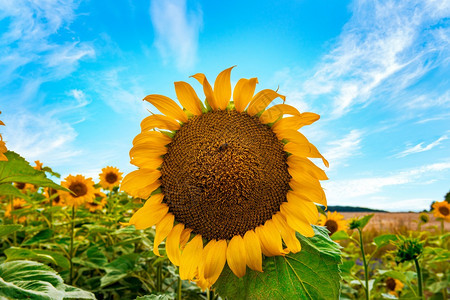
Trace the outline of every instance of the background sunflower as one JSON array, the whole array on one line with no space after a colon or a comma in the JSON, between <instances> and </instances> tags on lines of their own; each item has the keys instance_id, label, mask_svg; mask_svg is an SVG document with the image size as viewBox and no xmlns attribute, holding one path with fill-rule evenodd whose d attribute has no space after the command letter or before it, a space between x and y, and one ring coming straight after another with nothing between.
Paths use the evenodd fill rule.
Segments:
<instances>
[{"instance_id":1,"label":"background sunflower","mask_svg":"<svg viewBox=\"0 0 450 300\"><path fill-rule=\"evenodd\" d=\"M321 226L325 226L330 232L329 234L330 236L336 232L343 230L347 230L348 227L347 222L344 218L345 217L336 211L332 213L328 211L326 216L322 214L319 216L319 220L317 224Z\"/></svg>"},{"instance_id":2,"label":"background sunflower","mask_svg":"<svg viewBox=\"0 0 450 300\"><path fill-rule=\"evenodd\" d=\"M102 169L102 173L99 174L100 180L99 184L105 189L111 189L116 186L119 186L120 182L122 179L122 172L119 172L119 169L114 167L108 166Z\"/></svg>"},{"instance_id":3,"label":"background sunflower","mask_svg":"<svg viewBox=\"0 0 450 300\"><path fill-rule=\"evenodd\" d=\"M180 278L194 280L203 288L211 286L218 278L226 262L236 276L241 277L245 275L247 266L254 270L262 271L262 255L274 256L301 251L301 245L294 233L310 236L314 235L311 225L317 223L318 213L315 203L326 205L326 198L319 181L328 179L324 172L307 158L321 158L327 167L328 163L314 146L297 130L318 120L319 116L313 113L300 113L296 108L283 103L267 108L274 99L281 98L284 103L285 97L270 89L266 89L254 94L257 78L240 79L234 88L233 101L230 101L232 93L230 75L232 68L228 68L218 75L213 88L203 74L199 73L192 76L202 84L206 100L202 102L192 87L187 82L175 82L176 95L183 108L179 107L172 99L161 95L150 95L144 98L165 115L150 115L141 122L141 132L133 141L133 147L130 152L131 163L140 168L124 177L121 188L132 196L148 199L142 208L133 215L129 222L140 230L157 224L153 251L159 256L159 245L167 238L166 249L169 259L180 268ZM283 118L286 113L292 117Z\"/></svg>"},{"instance_id":4,"label":"background sunflower","mask_svg":"<svg viewBox=\"0 0 450 300\"><path fill-rule=\"evenodd\" d=\"M64 201L67 205L76 207L82 204L87 201L91 201L95 197L94 192L95 192L94 187L94 183L91 178L86 178L81 175L72 176L74 175L70 175L65 178L65 180L61 182L61 186L66 187L74 193L70 193L65 191L61 191L61 196L63 197Z\"/></svg>"},{"instance_id":5,"label":"background sunflower","mask_svg":"<svg viewBox=\"0 0 450 300\"><path fill-rule=\"evenodd\" d=\"M433 211L432 211L434 216L437 218L438 218L442 219L446 221L450 221L450 203L449 203L445 201L440 201L442 202L436 202L432 205Z\"/></svg>"}]
</instances>

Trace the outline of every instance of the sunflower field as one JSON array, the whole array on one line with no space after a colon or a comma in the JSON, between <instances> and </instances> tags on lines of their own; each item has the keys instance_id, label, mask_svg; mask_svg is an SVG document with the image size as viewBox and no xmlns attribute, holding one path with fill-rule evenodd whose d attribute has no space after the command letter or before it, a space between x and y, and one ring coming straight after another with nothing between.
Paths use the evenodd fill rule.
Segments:
<instances>
[{"instance_id":1,"label":"sunflower field","mask_svg":"<svg viewBox=\"0 0 450 300\"><path fill-rule=\"evenodd\" d=\"M63 177L50 167L36 160L34 167L18 154L7 150L7 144L0 138L0 299L301 299L448 299L450 282L450 234L445 230L450 218L450 204L446 201L433 203L433 214L423 213L417 220L417 230L374 231L368 228L373 214L348 219L336 212L327 212L326 195L319 182L328 179L324 171L313 162L319 162L328 168L328 162L299 130L319 119L319 115L308 112L300 113L295 107L285 104L270 105L275 98L286 99L276 91L264 89L255 94L256 78L240 79L232 91L230 77L231 67L218 74L213 87L202 73L191 76L202 85L205 101L201 100L191 85L185 82L175 82L175 90L180 107L173 99L160 95L149 95L143 98L163 113L149 115L141 122L141 131L133 140L130 155L131 163L138 169L125 175L116 167L106 165L96 179L79 174ZM440 226L429 226L432 217Z\"/></svg>"}]
</instances>

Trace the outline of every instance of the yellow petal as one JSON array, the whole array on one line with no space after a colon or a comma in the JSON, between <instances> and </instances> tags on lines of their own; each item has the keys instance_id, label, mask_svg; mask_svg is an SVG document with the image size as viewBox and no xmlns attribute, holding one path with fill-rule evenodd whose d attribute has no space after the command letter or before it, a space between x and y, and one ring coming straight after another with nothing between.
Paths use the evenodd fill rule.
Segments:
<instances>
[{"instance_id":1,"label":"yellow petal","mask_svg":"<svg viewBox=\"0 0 450 300\"><path fill-rule=\"evenodd\" d=\"M227 248L227 244L226 240L220 240L216 242L208 253L205 263L204 275L205 279L209 281L213 285L220 275L222 271L226 261Z\"/></svg>"},{"instance_id":2,"label":"yellow petal","mask_svg":"<svg viewBox=\"0 0 450 300\"><path fill-rule=\"evenodd\" d=\"M282 214L278 212L278 213L273 216L272 219L276 227L279 231L287 247L287 250L293 253L297 253L297 252L301 251L301 245L295 234L295 230L292 229L287 223L285 219L282 215Z\"/></svg>"},{"instance_id":3,"label":"yellow petal","mask_svg":"<svg viewBox=\"0 0 450 300\"><path fill-rule=\"evenodd\" d=\"M216 101L218 105L218 109L225 110L229 103L231 96L231 86L230 77L231 71L234 67L235 66L232 67L227 69L221 72L217 77L214 84L214 93Z\"/></svg>"},{"instance_id":4,"label":"yellow petal","mask_svg":"<svg viewBox=\"0 0 450 300\"><path fill-rule=\"evenodd\" d=\"M278 121L272 126L272 130L275 132L285 129L297 130L306 125L309 125L318 120L321 117L318 115L313 113L305 112L306 113L302 113L300 116L294 115L293 117L283 118Z\"/></svg>"},{"instance_id":5,"label":"yellow petal","mask_svg":"<svg viewBox=\"0 0 450 300\"><path fill-rule=\"evenodd\" d=\"M323 162L326 167L330 167L328 162L320 153L314 145L310 143L306 144L299 144L291 142L290 142L285 145L284 146L284 151L285 151L297 156L304 157L321 158Z\"/></svg>"},{"instance_id":6,"label":"yellow petal","mask_svg":"<svg viewBox=\"0 0 450 300\"><path fill-rule=\"evenodd\" d=\"M133 196L143 198L145 199L149 197L151 193L159 187L160 183L158 179L161 175L160 171L144 169L140 169L127 174L124 178L121 185L121 190L122 190Z\"/></svg>"},{"instance_id":7,"label":"yellow petal","mask_svg":"<svg viewBox=\"0 0 450 300\"><path fill-rule=\"evenodd\" d=\"M189 240L192 229L188 228L186 230L185 228L181 234L180 241L180 247L183 249Z\"/></svg>"},{"instance_id":8,"label":"yellow petal","mask_svg":"<svg viewBox=\"0 0 450 300\"><path fill-rule=\"evenodd\" d=\"M148 156L153 157L157 155L159 156L163 155L167 153L167 149L164 145L153 143L147 143L143 144L139 144L133 147L132 148L129 153L130 157L130 158L137 157L144 157Z\"/></svg>"},{"instance_id":9,"label":"yellow petal","mask_svg":"<svg viewBox=\"0 0 450 300\"><path fill-rule=\"evenodd\" d=\"M256 228L255 231L261 243L263 253L267 256L274 256L283 255L287 253L282 249L282 242L280 234L274 225L272 220L267 220L265 224Z\"/></svg>"},{"instance_id":10,"label":"yellow petal","mask_svg":"<svg viewBox=\"0 0 450 300\"><path fill-rule=\"evenodd\" d=\"M289 226L293 229L306 237L310 237L314 236L314 232L311 226L306 218L302 213L302 212L297 210L295 206L286 202L284 202L280 207L281 214L284 216Z\"/></svg>"},{"instance_id":11,"label":"yellow petal","mask_svg":"<svg viewBox=\"0 0 450 300\"><path fill-rule=\"evenodd\" d=\"M169 234L168 233L166 244L166 249L167 255L170 260L174 265L179 266L180 262L181 253L180 248L180 241L181 235L184 229L184 224L180 223L173 227L173 228Z\"/></svg>"},{"instance_id":12,"label":"yellow petal","mask_svg":"<svg viewBox=\"0 0 450 300\"><path fill-rule=\"evenodd\" d=\"M285 114L295 115L299 116L301 115L299 111L294 107L290 105L284 104L279 104L271 107L263 112L260 117L260 121L264 124L273 123Z\"/></svg>"},{"instance_id":13,"label":"yellow petal","mask_svg":"<svg viewBox=\"0 0 450 300\"><path fill-rule=\"evenodd\" d=\"M148 143L160 145L162 147L163 147L168 144L172 141L172 139L166 135L160 132L156 131L144 131L146 132L142 132L136 136L133 140L133 145L144 144Z\"/></svg>"},{"instance_id":14,"label":"yellow petal","mask_svg":"<svg viewBox=\"0 0 450 300\"><path fill-rule=\"evenodd\" d=\"M243 112L247 106L248 104L252 99L256 86L258 82L257 78L253 78L249 79L240 79L237 83L234 89L233 95L233 99L235 107L235 109L239 112Z\"/></svg>"},{"instance_id":15,"label":"yellow petal","mask_svg":"<svg viewBox=\"0 0 450 300\"><path fill-rule=\"evenodd\" d=\"M193 280L198 266L202 258L203 243L201 235L196 235L186 246L182 253L181 257L179 273L182 280Z\"/></svg>"},{"instance_id":16,"label":"yellow petal","mask_svg":"<svg viewBox=\"0 0 450 300\"><path fill-rule=\"evenodd\" d=\"M319 180L327 180L328 178L324 171L318 167L308 159L292 155L287 158L287 162L290 168L301 170L309 174L315 178Z\"/></svg>"},{"instance_id":17,"label":"yellow petal","mask_svg":"<svg viewBox=\"0 0 450 300\"><path fill-rule=\"evenodd\" d=\"M309 173L305 172L304 172L300 169L288 168L288 171L291 176L293 181L301 183L304 185L308 185L312 187L319 188L321 188L320 182L315 178L310 175Z\"/></svg>"},{"instance_id":18,"label":"yellow petal","mask_svg":"<svg viewBox=\"0 0 450 300\"><path fill-rule=\"evenodd\" d=\"M144 100L148 101L149 102L154 106L162 113L166 115L182 122L187 122L188 120L187 116L183 110L171 99L165 96L161 95L152 94L145 97Z\"/></svg>"},{"instance_id":19,"label":"yellow petal","mask_svg":"<svg viewBox=\"0 0 450 300\"><path fill-rule=\"evenodd\" d=\"M202 84L206 100L213 110L217 110L219 107L215 98L215 96L212 88L205 76L205 75L201 73L198 73L194 75L190 77L192 77L198 80L200 84Z\"/></svg>"},{"instance_id":20,"label":"yellow petal","mask_svg":"<svg viewBox=\"0 0 450 300\"><path fill-rule=\"evenodd\" d=\"M175 82L175 89L177 97L182 106L188 110L190 112L195 115L202 115L201 101L192 87L192 86L185 82L179 81L181 82Z\"/></svg>"},{"instance_id":21,"label":"yellow petal","mask_svg":"<svg viewBox=\"0 0 450 300\"><path fill-rule=\"evenodd\" d=\"M150 157L137 157L131 158L130 163L134 165L143 169L156 169L162 165L163 160L161 156L156 154L152 156L154 157L148 156Z\"/></svg>"},{"instance_id":22,"label":"yellow petal","mask_svg":"<svg viewBox=\"0 0 450 300\"><path fill-rule=\"evenodd\" d=\"M253 270L263 272L262 267L262 257L260 240L256 234L253 230L248 230L245 234L243 239L245 248L246 260L247 265Z\"/></svg>"},{"instance_id":23,"label":"yellow petal","mask_svg":"<svg viewBox=\"0 0 450 300\"><path fill-rule=\"evenodd\" d=\"M298 210L302 212L303 213L310 224L316 224L317 220L318 220L319 214L316 205L303 197L301 197L289 190L286 196L287 197L287 201L297 206Z\"/></svg>"},{"instance_id":24,"label":"yellow petal","mask_svg":"<svg viewBox=\"0 0 450 300\"><path fill-rule=\"evenodd\" d=\"M246 272L246 258L244 240L240 235L235 235L231 240L228 245L227 252L227 261L228 265L234 274L239 278L244 276Z\"/></svg>"},{"instance_id":25,"label":"yellow petal","mask_svg":"<svg viewBox=\"0 0 450 300\"><path fill-rule=\"evenodd\" d=\"M150 227L154 225L164 218L168 212L169 207L165 204L150 205L146 205L147 201L143 207L136 211L130 219L129 224L134 225L136 229L145 229Z\"/></svg>"},{"instance_id":26,"label":"yellow petal","mask_svg":"<svg viewBox=\"0 0 450 300\"><path fill-rule=\"evenodd\" d=\"M309 201L321 204L325 206L327 206L327 202L325 193L321 187L313 187L307 184L291 179L289 183L290 187L292 188L292 192L300 196L307 198Z\"/></svg>"},{"instance_id":27,"label":"yellow petal","mask_svg":"<svg viewBox=\"0 0 450 300\"><path fill-rule=\"evenodd\" d=\"M153 251L155 255L160 256L159 251L159 246L162 241L168 236L172 229L173 228L174 218L173 214L169 213L168 212L156 226L156 231L154 240Z\"/></svg>"},{"instance_id":28,"label":"yellow petal","mask_svg":"<svg viewBox=\"0 0 450 300\"><path fill-rule=\"evenodd\" d=\"M275 98L279 97L285 101L285 96L281 95L274 91L270 89L266 89L259 92L254 96L249 105L247 109L247 113L252 116L264 110Z\"/></svg>"},{"instance_id":29,"label":"yellow petal","mask_svg":"<svg viewBox=\"0 0 450 300\"><path fill-rule=\"evenodd\" d=\"M202 258L200 262L198 268L196 284L203 290L210 288L212 284L207 280L205 279L204 272L206 261L206 256L207 258L209 252L213 247L217 241L216 240L212 240L208 242L208 243L204 248L202 252Z\"/></svg>"},{"instance_id":30,"label":"yellow petal","mask_svg":"<svg viewBox=\"0 0 450 300\"><path fill-rule=\"evenodd\" d=\"M155 129L155 128L171 130L171 131L180 129L180 125L177 121L170 117L162 115L152 115L143 119L140 126L141 126L141 130L144 131Z\"/></svg>"}]
</instances>

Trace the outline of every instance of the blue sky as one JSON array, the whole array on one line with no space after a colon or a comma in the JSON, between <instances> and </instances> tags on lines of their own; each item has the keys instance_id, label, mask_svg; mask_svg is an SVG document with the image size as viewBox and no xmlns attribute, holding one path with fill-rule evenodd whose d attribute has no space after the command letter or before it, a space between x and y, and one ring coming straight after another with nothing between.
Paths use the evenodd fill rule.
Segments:
<instances>
[{"instance_id":1,"label":"blue sky","mask_svg":"<svg viewBox=\"0 0 450 300\"><path fill-rule=\"evenodd\" d=\"M330 205L354 205L398 211L427 209L432 201L441 201L450 188L450 1L414 1L231 1L221 4L215 1L78 1L66 0L16 1L0 0L0 102L1 118L8 126L0 128L9 149L18 152L29 161L40 160L62 174L82 174L98 180L98 172L107 165L117 166L126 173L133 170L128 154L142 119L155 109L141 99L148 94L161 94L174 98L173 81L189 81L203 95L196 82L188 77L199 72L205 73L211 82L221 70L234 65L232 83L241 78L259 77L258 89L272 88L287 96L287 102L304 111L312 111L321 115L321 120L302 131L314 143L330 162L329 181L323 183Z\"/></svg>"}]
</instances>

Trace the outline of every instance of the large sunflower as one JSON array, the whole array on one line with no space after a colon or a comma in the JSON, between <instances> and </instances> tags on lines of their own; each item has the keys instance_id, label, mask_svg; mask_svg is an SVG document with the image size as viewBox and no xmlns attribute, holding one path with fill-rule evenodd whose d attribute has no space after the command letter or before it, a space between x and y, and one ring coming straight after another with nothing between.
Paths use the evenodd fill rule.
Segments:
<instances>
[{"instance_id":1,"label":"large sunflower","mask_svg":"<svg viewBox=\"0 0 450 300\"><path fill-rule=\"evenodd\" d=\"M433 209L433 215L437 218L443 219L447 221L450 221L450 205L449 203L445 201L440 201L442 202L436 202L432 205Z\"/></svg>"},{"instance_id":2,"label":"large sunflower","mask_svg":"<svg viewBox=\"0 0 450 300\"><path fill-rule=\"evenodd\" d=\"M144 98L164 114L147 116L141 123L142 132L135 137L130 153L131 163L140 168L124 177L121 188L133 196L148 199L142 208L133 215L129 223L141 230L157 224L153 251L159 256L159 246L166 237L166 252L171 262L180 267L180 277L184 280L194 280L204 289L212 285L218 278L226 262L232 271L239 277L245 276L247 266L254 270L262 271L262 255L274 256L301 251L301 246L295 232L309 237L314 235L311 225L317 223L318 213L315 203L326 205L326 198L319 181L328 179L324 172L310 161L308 157L319 158L328 163L311 143L297 130L318 120L320 115L312 113L301 113L295 108L286 104L275 105L266 110L270 103L279 96L284 102L285 97L270 89L266 89L254 94L258 78L240 79L234 88L233 101L231 101L230 67L219 74L212 88L205 76L201 73L192 76L202 84L206 99L204 105L192 87L187 82L175 82L176 95L184 110L171 99L161 95L150 95ZM293 115L283 119L284 114Z\"/></svg>"},{"instance_id":3,"label":"large sunflower","mask_svg":"<svg viewBox=\"0 0 450 300\"><path fill-rule=\"evenodd\" d=\"M119 172L119 169L114 167L108 166L102 169L102 173L99 174L100 180L100 185L105 189L110 189L116 186L119 186L120 182L122 178L122 172Z\"/></svg>"},{"instance_id":4,"label":"large sunflower","mask_svg":"<svg viewBox=\"0 0 450 300\"><path fill-rule=\"evenodd\" d=\"M72 176L74 175L69 175L61 183L62 186L67 188L73 192L71 193L64 191L60 192L62 196L65 203L70 206L78 206L82 204L87 201L91 201L95 197L94 193L95 191L94 187L94 183L91 178L86 178L81 175Z\"/></svg>"},{"instance_id":5,"label":"large sunflower","mask_svg":"<svg viewBox=\"0 0 450 300\"><path fill-rule=\"evenodd\" d=\"M330 232L329 234L330 236L336 232L343 230L345 230L348 228L347 221L345 220L343 215L335 211L335 212L332 213L328 212L326 216L324 215L320 215L318 223L318 225L323 226L325 226Z\"/></svg>"},{"instance_id":6,"label":"large sunflower","mask_svg":"<svg viewBox=\"0 0 450 300\"><path fill-rule=\"evenodd\" d=\"M5 142L3 140L1 133L0 136L0 161L6 161L8 160L4 153L7 152L7 147L6 149ZM5 125L3 121L0 120L0 125ZM0 113L1 115L1 111Z\"/></svg>"}]
</instances>

